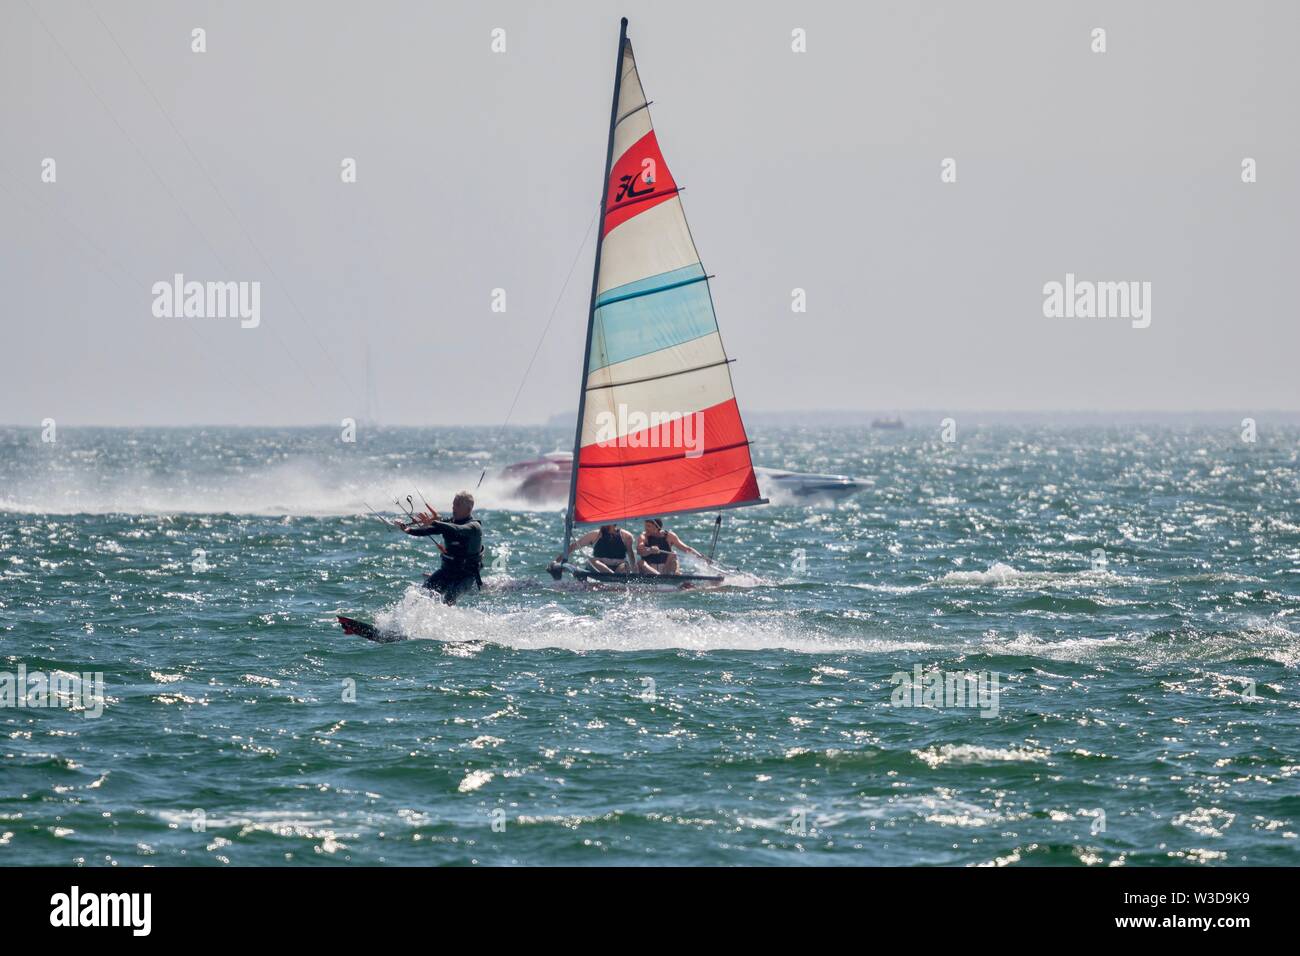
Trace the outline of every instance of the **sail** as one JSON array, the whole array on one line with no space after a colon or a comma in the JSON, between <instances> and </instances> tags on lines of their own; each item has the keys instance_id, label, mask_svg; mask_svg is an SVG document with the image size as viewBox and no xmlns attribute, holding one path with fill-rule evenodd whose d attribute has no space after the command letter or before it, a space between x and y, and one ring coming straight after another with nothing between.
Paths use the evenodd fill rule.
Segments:
<instances>
[{"instance_id":1,"label":"sail","mask_svg":"<svg viewBox=\"0 0 1300 956\"><path fill-rule=\"evenodd\" d=\"M677 185L659 147L630 41L623 42L598 260L574 477L572 521L592 523L762 503L705 272L688 227Z\"/></svg>"}]
</instances>

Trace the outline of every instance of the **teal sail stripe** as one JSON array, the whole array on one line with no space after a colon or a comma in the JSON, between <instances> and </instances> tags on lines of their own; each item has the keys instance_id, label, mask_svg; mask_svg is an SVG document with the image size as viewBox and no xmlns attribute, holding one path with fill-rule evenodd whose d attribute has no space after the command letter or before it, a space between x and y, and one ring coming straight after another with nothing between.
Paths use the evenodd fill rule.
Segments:
<instances>
[{"instance_id":1,"label":"teal sail stripe","mask_svg":"<svg viewBox=\"0 0 1300 956\"><path fill-rule=\"evenodd\" d=\"M619 302L648 295L658 294L686 285L704 281L708 277L704 275L698 275L690 278L656 287L619 295L610 294L602 298L602 305L610 305Z\"/></svg>"},{"instance_id":2,"label":"teal sail stripe","mask_svg":"<svg viewBox=\"0 0 1300 956\"><path fill-rule=\"evenodd\" d=\"M705 274L702 264L698 261L690 265L667 272L654 275L618 286L602 293L596 300L597 307L607 304L612 300L633 297L651 292L663 287L675 286L694 279L704 278Z\"/></svg>"},{"instance_id":3,"label":"teal sail stripe","mask_svg":"<svg viewBox=\"0 0 1300 956\"><path fill-rule=\"evenodd\" d=\"M597 304L590 367L592 371L678 345L717 332L718 328L707 284L696 280L703 277L703 269L697 265L630 283L607 292L602 298L608 300L605 305ZM697 276L681 275L695 269Z\"/></svg>"}]
</instances>

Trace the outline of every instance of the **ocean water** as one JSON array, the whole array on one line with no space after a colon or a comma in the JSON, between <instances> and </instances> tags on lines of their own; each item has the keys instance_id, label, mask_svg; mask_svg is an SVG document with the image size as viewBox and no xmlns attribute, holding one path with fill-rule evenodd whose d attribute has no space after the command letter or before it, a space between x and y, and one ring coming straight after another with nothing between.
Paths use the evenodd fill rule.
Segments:
<instances>
[{"instance_id":1,"label":"ocean water","mask_svg":"<svg viewBox=\"0 0 1300 956\"><path fill-rule=\"evenodd\" d=\"M439 507L481 471L566 444L560 430L513 428L494 441L479 430L380 429L347 446L326 429L61 429L51 445L34 429L0 429L0 672L103 673L103 707L0 708L0 865L498 864L1289 865L1300 863L1300 496L1295 425L1262 430L1254 445L1229 428L1129 425L968 427L949 445L932 430L756 429L759 465L864 476L871 487L839 506L783 501L726 515L719 560L731 570L720 590L632 594L553 584L542 570L562 534L560 509L530 509L490 474L478 491L490 559L485 590L448 609L413 587L437 562L431 544L387 531L363 512L419 490ZM376 620L415 639L383 647L343 634L333 619L338 612ZM683 516L669 525L698 548L707 545L712 516ZM961 701L923 682L977 674L979 692ZM901 693L918 673L930 695Z\"/></svg>"}]
</instances>

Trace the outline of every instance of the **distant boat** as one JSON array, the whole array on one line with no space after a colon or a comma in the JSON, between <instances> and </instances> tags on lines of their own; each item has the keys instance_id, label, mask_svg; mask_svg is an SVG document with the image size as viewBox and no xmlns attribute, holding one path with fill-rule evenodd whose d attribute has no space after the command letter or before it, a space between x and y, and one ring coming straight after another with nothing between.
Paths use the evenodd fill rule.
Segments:
<instances>
[{"instance_id":1,"label":"distant boat","mask_svg":"<svg viewBox=\"0 0 1300 956\"><path fill-rule=\"evenodd\" d=\"M896 415L891 418L877 418L872 420L871 424L871 428L875 429L890 430L896 430L903 429L905 426L901 416Z\"/></svg>"}]
</instances>

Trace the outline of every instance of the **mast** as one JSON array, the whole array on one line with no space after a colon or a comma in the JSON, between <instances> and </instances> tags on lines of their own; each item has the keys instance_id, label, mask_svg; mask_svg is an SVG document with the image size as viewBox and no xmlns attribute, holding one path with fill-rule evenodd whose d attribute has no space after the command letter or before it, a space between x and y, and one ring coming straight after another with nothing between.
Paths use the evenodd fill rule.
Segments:
<instances>
[{"instance_id":1,"label":"mast","mask_svg":"<svg viewBox=\"0 0 1300 956\"><path fill-rule=\"evenodd\" d=\"M608 134L606 162L602 179L600 208L584 355L583 369L579 393L570 485L565 519L564 554L568 552L572 538L573 523L588 379L590 372L590 360L604 233L605 209L613 160L614 137L620 93L628 21L625 16L621 21Z\"/></svg>"}]
</instances>

